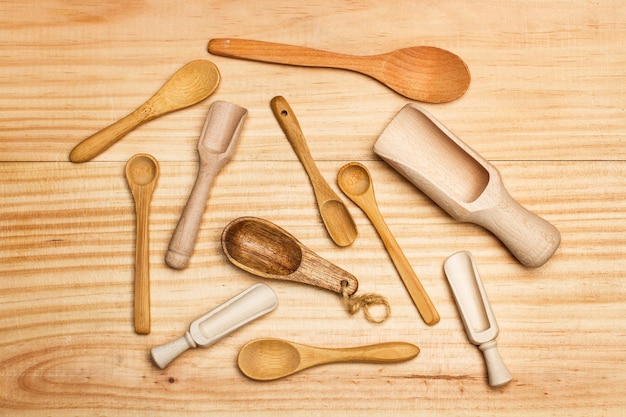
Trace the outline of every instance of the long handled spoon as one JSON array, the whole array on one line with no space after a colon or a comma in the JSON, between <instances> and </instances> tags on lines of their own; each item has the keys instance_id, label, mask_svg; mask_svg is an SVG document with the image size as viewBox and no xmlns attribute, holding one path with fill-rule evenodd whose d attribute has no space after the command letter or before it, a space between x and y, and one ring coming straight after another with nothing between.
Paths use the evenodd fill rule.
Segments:
<instances>
[{"instance_id":1,"label":"long handled spoon","mask_svg":"<svg viewBox=\"0 0 626 417\"><path fill-rule=\"evenodd\" d=\"M367 56L346 55L303 47L240 39L211 39L208 45L208 51L215 55L274 63L311 67L320 67L346 69L367 75L386 85L400 94L415 100L433 103L449 102L461 96L468 89L471 77L467 66L463 60L453 53L436 47L422 46L406 48L379 55Z\"/></svg>"},{"instance_id":2,"label":"long handled spoon","mask_svg":"<svg viewBox=\"0 0 626 417\"><path fill-rule=\"evenodd\" d=\"M366 167L359 163L353 162L345 165L339 170L337 182L341 190L364 211L378 232L408 292L426 324L433 325L439 322L440 317L433 304L393 235L386 224L378 208L374 193L372 181L370 174Z\"/></svg>"},{"instance_id":3,"label":"long handled spoon","mask_svg":"<svg viewBox=\"0 0 626 417\"><path fill-rule=\"evenodd\" d=\"M125 172L127 181L134 199L136 216L136 242L135 265L134 304L134 323L136 334L148 334L150 330L150 292L149 261L149 208L153 192L155 188L159 174L159 165L156 159L150 155L144 154L137 154L127 162Z\"/></svg>"},{"instance_id":4,"label":"long handled spoon","mask_svg":"<svg viewBox=\"0 0 626 417\"><path fill-rule=\"evenodd\" d=\"M458 221L471 222L482 226L497 236L524 266L537 267L548 261L560 244L560 233L552 224L523 207L507 193L498 169L463 142L431 115L415 104L408 104L398 113L381 134L374 145L374 152L388 163Z\"/></svg>"},{"instance_id":5,"label":"long handled spoon","mask_svg":"<svg viewBox=\"0 0 626 417\"><path fill-rule=\"evenodd\" d=\"M417 346L403 342L392 342L348 348L324 348L305 345L284 340L267 338L250 341L242 347L238 355L238 367L244 375L254 380L265 381L278 379L315 366L332 363L345 362L359 362L390 363L406 361L414 358L418 355L420 350Z\"/></svg>"},{"instance_id":6,"label":"long handled spoon","mask_svg":"<svg viewBox=\"0 0 626 417\"><path fill-rule=\"evenodd\" d=\"M245 108L223 101L216 101L211 105L198 142L198 150L200 166L198 172L196 181L170 241L165 260L170 267L177 269L182 269L186 267L192 254L211 186L218 172L233 155L247 112Z\"/></svg>"},{"instance_id":7,"label":"long handled spoon","mask_svg":"<svg viewBox=\"0 0 626 417\"><path fill-rule=\"evenodd\" d=\"M278 95L271 100L271 109L300 161L304 167L312 185L322 220L332 240L339 246L347 246L353 243L358 233L353 219L345 205L324 179L314 162L309 150L295 114L285 99Z\"/></svg>"},{"instance_id":8,"label":"long handled spoon","mask_svg":"<svg viewBox=\"0 0 626 417\"><path fill-rule=\"evenodd\" d=\"M85 139L73 148L70 154L70 160L75 163L89 161L106 150L135 128L147 122L165 114L194 105L210 96L218 86L220 79L220 75L217 68L212 62L204 60L196 60L187 64L180 69L147 101L134 111L123 118Z\"/></svg>"}]
</instances>

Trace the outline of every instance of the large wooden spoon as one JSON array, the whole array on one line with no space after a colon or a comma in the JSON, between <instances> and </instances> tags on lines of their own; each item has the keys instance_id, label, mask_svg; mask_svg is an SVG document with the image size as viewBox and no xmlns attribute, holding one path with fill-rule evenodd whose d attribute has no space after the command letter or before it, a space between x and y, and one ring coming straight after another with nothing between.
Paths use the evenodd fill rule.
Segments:
<instances>
[{"instance_id":1,"label":"large wooden spoon","mask_svg":"<svg viewBox=\"0 0 626 417\"><path fill-rule=\"evenodd\" d=\"M112 124L80 142L70 153L70 160L75 163L88 161L105 151L131 131L141 125L162 115L194 105L210 96L218 86L220 79L220 75L217 68L212 62L204 60L196 60L187 64L180 69L147 101L138 108L120 120Z\"/></svg>"},{"instance_id":2,"label":"large wooden spoon","mask_svg":"<svg viewBox=\"0 0 626 417\"><path fill-rule=\"evenodd\" d=\"M136 154L127 163L125 172L129 187L134 198L136 217L136 244L135 267L134 310L134 321L136 334L148 334L150 330L150 293L149 262L149 207L159 174L159 165L156 159L150 155L144 154Z\"/></svg>"},{"instance_id":3,"label":"large wooden spoon","mask_svg":"<svg viewBox=\"0 0 626 417\"><path fill-rule=\"evenodd\" d=\"M266 338L253 340L244 345L238 355L238 366L242 373L252 379L262 381L275 380L318 365L341 362L362 362L389 363L405 361L415 358L420 352L419 348L413 344L402 342L392 342L348 348L324 348L309 346L279 339Z\"/></svg>"},{"instance_id":4,"label":"large wooden spoon","mask_svg":"<svg viewBox=\"0 0 626 417\"><path fill-rule=\"evenodd\" d=\"M208 51L212 54L229 57L300 66L335 68L350 70L367 75L379 81L402 95L415 100L433 103L449 102L458 98L468 89L471 77L467 66L461 58L450 52L436 47L422 46L401 49L385 54L369 56L358 56L334 53L303 47L249 40L231 39L211 39L208 45Z\"/></svg>"},{"instance_id":5,"label":"large wooden spoon","mask_svg":"<svg viewBox=\"0 0 626 417\"><path fill-rule=\"evenodd\" d=\"M311 155L295 114L286 100L280 96L271 99L271 106L273 113L299 159L304 167L313 188L322 220L332 240L339 246L347 246L353 243L358 233L353 219L344 203L323 178Z\"/></svg>"},{"instance_id":6,"label":"large wooden spoon","mask_svg":"<svg viewBox=\"0 0 626 417\"><path fill-rule=\"evenodd\" d=\"M353 162L343 166L339 172L337 181L341 190L364 211L378 232L409 294L426 324L433 325L439 322L440 317L429 297L393 235L386 224L378 208L375 198L374 191L370 174L366 167L359 163Z\"/></svg>"}]
</instances>

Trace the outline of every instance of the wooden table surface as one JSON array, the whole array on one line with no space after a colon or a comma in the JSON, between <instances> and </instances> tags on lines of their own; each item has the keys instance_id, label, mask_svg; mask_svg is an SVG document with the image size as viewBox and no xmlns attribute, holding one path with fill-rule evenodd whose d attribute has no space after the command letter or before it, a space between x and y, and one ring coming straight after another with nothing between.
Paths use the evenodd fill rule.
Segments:
<instances>
[{"instance_id":1,"label":"wooden table surface","mask_svg":"<svg viewBox=\"0 0 626 417\"><path fill-rule=\"evenodd\" d=\"M623 256L626 249L626 10L621 1L319 1L314 5L281 1L130 1L44 0L37 2L3 1L0 11L0 416L88 415L447 416L567 415L622 416L626 413L626 263ZM371 151L378 135L408 100L365 76L345 71L291 67L214 57L205 50L209 39L218 37L250 38L362 55L377 54L412 45L435 45L460 55L469 65L473 80L466 94L452 103L422 106L500 170L507 189L522 205L554 224L561 232L562 244L548 264L532 270L521 266L495 237L478 226L456 222ZM345 198L360 233L351 247L337 248L325 232L307 176L271 112L269 102L277 94L286 97L296 113L320 171L335 190L338 168L350 161L360 161L370 169L381 212L440 313L442 322L429 328L420 319L374 229L361 210ZM390 319L379 326L347 314L338 295L314 287L257 278L227 263L219 238L226 223L241 216L259 216L280 225L315 252L357 276L361 291L385 295L393 308ZM163 263L167 245L194 182L198 166L197 141L208 108L214 100L227 100L250 110L235 155L219 174L211 191L190 267L179 272ZM255 382L244 377L236 367L237 350L246 342L257 337L276 337L324 347L343 347L398 340L417 344L422 352L412 361L396 364L339 364L314 368L275 382ZM180 66L196 58L216 63L223 78L215 94L204 102L145 124L91 162L73 165L67 155L78 142L144 103ZM445 258L460 250L472 251L500 327L498 347L515 380L500 390L488 387L482 353L467 340L442 267ZM162 371L151 363L149 349L184 334L191 321L257 282L267 282L279 295L279 309L208 347L187 352ZM152 332L144 337L134 333L132 319L135 230L133 201L124 177L125 161L140 151L158 158L162 170L151 206L150 237Z\"/></svg>"}]
</instances>

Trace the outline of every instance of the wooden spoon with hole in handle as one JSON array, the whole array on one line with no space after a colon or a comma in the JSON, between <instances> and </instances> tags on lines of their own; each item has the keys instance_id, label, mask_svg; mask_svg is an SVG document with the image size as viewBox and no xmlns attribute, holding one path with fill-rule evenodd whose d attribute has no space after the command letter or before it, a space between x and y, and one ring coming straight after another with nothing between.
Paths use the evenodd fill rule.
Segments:
<instances>
[{"instance_id":1,"label":"wooden spoon with hole in handle","mask_svg":"<svg viewBox=\"0 0 626 417\"><path fill-rule=\"evenodd\" d=\"M271 109L300 161L304 167L313 188L321 217L326 228L332 240L339 246L347 246L353 243L358 234L355 223L346 206L324 179L314 162L309 150L295 114L286 100L280 96L271 99Z\"/></svg>"},{"instance_id":2,"label":"wooden spoon with hole in handle","mask_svg":"<svg viewBox=\"0 0 626 417\"><path fill-rule=\"evenodd\" d=\"M374 193L372 181L370 174L366 167L359 163L353 162L345 165L341 168L338 174L337 182L341 190L356 204L364 211L376 229L382 240L410 296L426 324L433 325L439 322L440 317L432 302L396 240L386 224L378 208Z\"/></svg>"},{"instance_id":3,"label":"wooden spoon with hole in handle","mask_svg":"<svg viewBox=\"0 0 626 417\"><path fill-rule=\"evenodd\" d=\"M220 75L218 69L212 62L204 60L196 60L187 64L180 69L147 101L134 111L123 118L85 139L73 148L70 154L70 160L76 163L89 161L109 148L127 134L139 126L162 115L194 105L210 96L216 89L220 81Z\"/></svg>"},{"instance_id":4,"label":"wooden spoon with hole in handle","mask_svg":"<svg viewBox=\"0 0 626 417\"><path fill-rule=\"evenodd\" d=\"M214 55L298 66L336 68L349 70L361 73L377 80L402 95L418 101L434 103L448 102L456 99L465 93L469 86L471 77L467 66L461 58L450 52L439 48L427 46L410 47L379 55L367 56L356 56L323 51L304 47L241 39L212 39L208 44L208 51Z\"/></svg>"},{"instance_id":5,"label":"wooden spoon with hole in handle","mask_svg":"<svg viewBox=\"0 0 626 417\"><path fill-rule=\"evenodd\" d=\"M279 339L266 338L253 340L243 346L238 355L238 366L242 373L249 378L260 381L266 381L278 379L315 366L332 363L345 362L357 362L390 363L406 361L415 358L420 352L418 347L409 343L401 342L390 342L371 345L347 348L323 348L310 346Z\"/></svg>"},{"instance_id":6,"label":"wooden spoon with hole in handle","mask_svg":"<svg viewBox=\"0 0 626 417\"><path fill-rule=\"evenodd\" d=\"M144 154L137 154L127 162L125 172L127 181L135 202L136 222L135 286L134 291L134 322L136 334L148 334L150 330L150 307L149 240L149 208L151 200L159 175L159 165L156 159L150 155Z\"/></svg>"}]
</instances>

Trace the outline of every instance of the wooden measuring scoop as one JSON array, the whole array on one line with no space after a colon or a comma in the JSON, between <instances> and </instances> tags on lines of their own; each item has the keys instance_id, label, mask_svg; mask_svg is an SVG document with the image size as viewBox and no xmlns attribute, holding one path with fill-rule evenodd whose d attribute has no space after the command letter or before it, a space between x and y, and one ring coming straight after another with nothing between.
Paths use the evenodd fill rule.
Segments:
<instances>
[{"instance_id":1,"label":"wooden measuring scoop","mask_svg":"<svg viewBox=\"0 0 626 417\"><path fill-rule=\"evenodd\" d=\"M384 244L412 300L426 324L433 325L439 322L440 317L428 295L393 235L387 226L378 208L375 197L371 175L365 166L356 162L352 162L343 166L339 171L337 182L341 190L356 204L364 211L376 229Z\"/></svg>"},{"instance_id":2,"label":"wooden measuring scoop","mask_svg":"<svg viewBox=\"0 0 626 417\"><path fill-rule=\"evenodd\" d=\"M242 373L249 378L260 381L266 381L278 379L312 367L330 363L349 362L391 363L405 361L415 358L420 352L419 348L413 344L402 342L389 342L363 346L344 348L324 348L305 345L285 340L270 338L252 340L243 346L238 355L238 366Z\"/></svg>"},{"instance_id":3,"label":"wooden measuring scoop","mask_svg":"<svg viewBox=\"0 0 626 417\"><path fill-rule=\"evenodd\" d=\"M433 117L415 104L407 104L393 119L378 138L373 151L454 218L459 221L476 223L496 235L522 264L529 267L538 267L548 261L560 244L560 233L553 225L523 207L510 196L503 184L498 170Z\"/></svg>"},{"instance_id":4,"label":"wooden measuring scoop","mask_svg":"<svg viewBox=\"0 0 626 417\"><path fill-rule=\"evenodd\" d=\"M309 150L295 114L285 99L278 95L271 100L271 109L300 161L304 167L313 188L321 217L331 239L339 246L347 246L353 243L357 236L356 225L345 204L326 182L315 164Z\"/></svg>"},{"instance_id":5,"label":"wooden measuring scoop","mask_svg":"<svg viewBox=\"0 0 626 417\"><path fill-rule=\"evenodd\" d=\"M245 108L223 101L216 101L211 105L198 142L198 151L200 165L196 181L170 241L165 260L170 267L177 269L186 268L193 251L211 187L218 172L230 159L234 153L247 112Z\"/></svg>"},{"instance_id":6,"label":"wooden measuring scoop","mask_svg":"<svg viewBox=\"0 0 626 417\"><path fill-rule=\"evenodd\" d=\"M135 282L134 295L134 322L136 334L148 334L150 330L150 305L149 228L149 208L151 200L159 175L159 164L153 156L146 154L137 154L127 162L125 172L127 181L135 202L136 222Z\"/></svg>"},{"instance_id":7,"label":"wooden measuring scoop","mask_svg":"<svg viewBox=\"0 0 626 417\"><path fill-rule=\"evenodd\" d=\"M212 62L204 60L196 60L187 64L180 69L147 101L134 111L123 118L85 139L73 148L70 154L70 160L76 163L89 161L106 150L121 139L127 134L142 124L168 113L194 105L210 96L220 83L220 75L218 69Z\"/></svg>"}]
</instances>

